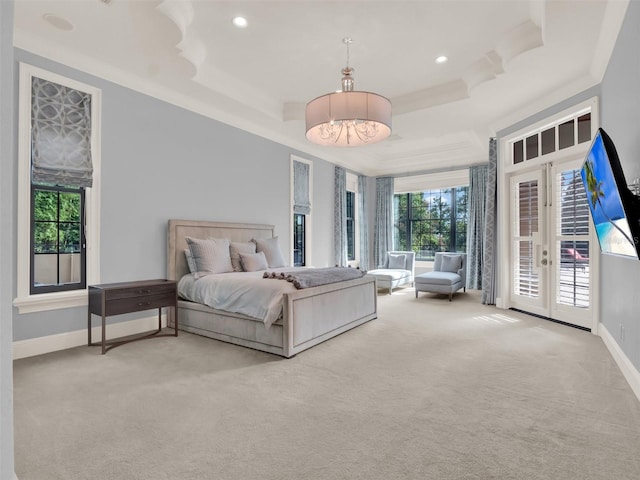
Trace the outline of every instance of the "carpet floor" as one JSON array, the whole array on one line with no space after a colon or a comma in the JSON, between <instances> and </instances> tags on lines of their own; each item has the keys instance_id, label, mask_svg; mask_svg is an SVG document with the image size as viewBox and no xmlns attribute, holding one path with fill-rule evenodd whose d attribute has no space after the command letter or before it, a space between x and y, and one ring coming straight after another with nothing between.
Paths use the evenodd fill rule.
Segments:
<instances>
[{"instance_id":1,"label":"carpet floor","mask_svg":"<svg viewBox=\"0 0 640 480\"><path fill-rule=\"evenodd\" d=\"M481 305L479 292L459 293L451 303L443 296L422 293L417 300L411 288L378 297L379 318L289 359L188 334L137 342L114 349L102 356L97 348L81 347L15 361L14 383L16 472L20 480L178 480L453 479L635 479L640 478L640 405L600 338L589 333L519 313Z\"/></svg>"}]
</instances>

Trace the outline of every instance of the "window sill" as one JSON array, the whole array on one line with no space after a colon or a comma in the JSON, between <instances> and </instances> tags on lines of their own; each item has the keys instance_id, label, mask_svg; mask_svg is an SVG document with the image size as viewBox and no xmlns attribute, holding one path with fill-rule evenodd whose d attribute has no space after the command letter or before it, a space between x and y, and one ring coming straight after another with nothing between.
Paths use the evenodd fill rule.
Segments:
<instances>
[{"instance_id":1,"label":"window sill","mask_svg":"<svg viewBox=\"0 0 640 480\"><path fill-rule=\"evenodd\" d=\"M88 300L87 289L64 292L48 293L34 295L30 295L14 299L13 305L18 308L18 313L21 314L61 309L83 306L87 306Z\"/></svg>"}]
</instances>

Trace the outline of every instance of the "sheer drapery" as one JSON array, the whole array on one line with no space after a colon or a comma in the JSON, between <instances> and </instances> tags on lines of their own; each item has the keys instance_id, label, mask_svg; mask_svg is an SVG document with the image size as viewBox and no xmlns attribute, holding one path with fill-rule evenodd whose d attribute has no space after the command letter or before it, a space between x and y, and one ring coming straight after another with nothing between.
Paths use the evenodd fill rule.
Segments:
<instances>
[{"instance_id":1,"label":"sheer drapery","mask_svg":"<svg viewBox=\"0 0 640 480\"><path fill-rule=\"evenodd\" d=\"M383 177L381 178L376 178L376 217L374 235L374 262L375 268L381 267L385 260L387 252L393 249L393 209L394 181L393 177Z\"/></svg>"},{"instance_id":2,"label":"sheer drapery","mask_svg":"<svg viewBox=\"0 0 640 480\"><path fill-rule=\"evenodd\" d=\"M293 209L294 213L307 215L311 213L311 208L309 192L309 164L293 160L294 194L294 204Z\"/></svg>"},{"instance_id":3,"label":"sheer drapery","mask_svg":"<svg viewBox=\"0 0 640 480\"><path fill-rule=\"evenodd\" d=\"M485 304L495 305L496 299L496 285L497 219L497 143L495 138L491 138L489 144L489 161L487 169L487 190L485 214L485 224L483 242L484 250L483 255L482 278L482 303Z\"/></svg>"},{"instance_id":4,"label":"sheer drapery","mask_svg":"<svg viewBox=\"0 0 640 480\"><path fill-rule=\"evenodd\" d=\"M468 213L467 238L467 287L474 289L482 289L482 284L483 246L485 223L485 215L487 184L487 165L471 166L469 170Z\"/></svg>"},{"instance_id":5,"label":"sheer drapery","mask_svg":"<svg viewBox=\"0 0 640 480\"><path fill-rule=\"evenodd\" d=\"M367 183L367 177L359 174L358 179L358 205L359 209L358 213L359 231L359 260L360 268L365 271L369 270L370 259L369 238L369 225L367 193L368 192Z\"/></svg>"},{"instance_id":6,"label":"sheer drapery","mask_svg":"<svg viewBox=\"0 0 640 480\"><path fill-rule=\"evenodd\" d=\"M63 186L91 187L93 170L91 152L91 95L53 82L34 77L32 77L32 99L31 114L32 120L31 139L32 181Z\"/></svg>"},{"instance_id":7,"label":"sheer drapery","mask_svg":"<svg viewBox=\"0 0 640 480\"><path fill-rule=\"evenodd\" d=\"M347 231L346 208L346 172L344 168L337 166L335 167L334 188L335 203L334 212L334 246L335 264L338 266L347 266Z\"/></svg>"}]
</instances>

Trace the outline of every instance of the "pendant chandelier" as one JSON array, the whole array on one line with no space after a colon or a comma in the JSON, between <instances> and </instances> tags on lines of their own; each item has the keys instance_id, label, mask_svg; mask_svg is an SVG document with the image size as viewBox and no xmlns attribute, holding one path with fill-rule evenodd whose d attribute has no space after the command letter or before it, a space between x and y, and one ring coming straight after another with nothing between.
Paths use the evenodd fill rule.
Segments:
<instances>
[{"instance_id":1,"label":"pendant chandelier","mask_svg":"<svg viewBox=\"0 0 640 480\"><path fill-rule=\"evenodd\" d=\"M342 90L321 96L309 102L306 107L306 138L314 143L327 146L352 147L376 143L388 137L391 132L391 102L386 98L371 92L354 91L353 69L349 67L349 46L353 40L348 37L343 39L343 43L347 46L347 65L342 70Z\"/></svg>"}]
</instances>

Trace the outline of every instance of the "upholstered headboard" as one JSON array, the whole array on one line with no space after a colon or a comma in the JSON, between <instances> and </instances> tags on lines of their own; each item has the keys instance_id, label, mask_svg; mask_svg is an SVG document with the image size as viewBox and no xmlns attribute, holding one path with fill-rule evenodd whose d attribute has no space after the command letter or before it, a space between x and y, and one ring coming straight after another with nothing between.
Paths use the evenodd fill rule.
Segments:
<instances>
[{"instance_id":1,"label":"upholstered headboard","mask_svg":"<svg viewBox=\"0 0 640 480\"><path fill-rule=\"evenodd\" d=\"M187 247L186 236L204 239L211 237L216 238L227 238L233 242L244 242L249 241L253 238L260 239L273 237L274 225L232 223L186 220L179 220L171 219L168 223L167 266L167 279L178 281L184 275L189 273L184 252Z\"/></svg>"}]
</instances>

